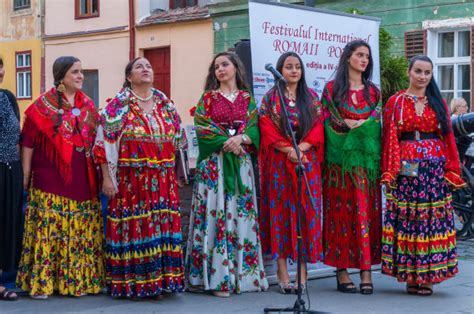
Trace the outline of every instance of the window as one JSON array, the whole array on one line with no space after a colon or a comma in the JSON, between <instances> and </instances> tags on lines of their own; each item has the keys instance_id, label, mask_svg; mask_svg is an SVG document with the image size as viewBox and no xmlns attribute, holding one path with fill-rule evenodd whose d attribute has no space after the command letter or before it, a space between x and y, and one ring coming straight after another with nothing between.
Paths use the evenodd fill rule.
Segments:
<instances>
[{"instance_id":1,"label":"window","mask_svg":"<svg viewBox=\"0 0 474 314\"><path fill-rule=\"evenodd\" d=\"M87 18L98 17L99 15L99 10L100 4L99 0L75 0L75 18L78 19Z\"/></svg>"},{"instance_id":2,"label":"window","mask_svg":"<svg viewBox=\"0 0 474 314\"><path fill-rule=\"evenodd\" d=\"M170 10L173 9L190 7L195 6L198 4L198 0L170 0L169 5Z\"/></svg>"},{"instance_id":3,"label":"window","mask_svg":"<svg viewBox=\"0 0 474 314\"><path fill-rule=\"evenodd\" d=\"M435 44L431 51L434 55L432 59L435 64L434 74L441 91L442 95L448 103L454 98L463 97L469 105L471 101L471 34L470 30L460 30L442 31L435 33L433 37Z\"/></svg>"},{"instance_id":4,"label":"window","mask_svg":"<svg viewBox=\"0 0 474 314\"><path fill-rule=\"evenodd\" d=\"M85 70L83 71L84 77L84 82L83 86L82 91L93 100L96 107L97 109L99 106L99 81L98 70Z\"/></svg>"},{"instance_id":5,"label":"window","mask_svg":"<svg viewBox=\"0 0 474 314\"><path fill-rule=\"evenodd\" d=\"M14 0L13 2L13 6L14 10L20 10L30 8L30 0Z\"/></svg>"},{"instance_id":6,"label":"window","mask_svg":"<svg viewBox=\"0 0 474 314\"><path fill-rule=\"evenodd\" d=\"M16 74L17 94L17 98L22 99L31 99L32 82L31 81L31 51L27 51L23 52L16 52Z\"/></svg>"}]
</instances>

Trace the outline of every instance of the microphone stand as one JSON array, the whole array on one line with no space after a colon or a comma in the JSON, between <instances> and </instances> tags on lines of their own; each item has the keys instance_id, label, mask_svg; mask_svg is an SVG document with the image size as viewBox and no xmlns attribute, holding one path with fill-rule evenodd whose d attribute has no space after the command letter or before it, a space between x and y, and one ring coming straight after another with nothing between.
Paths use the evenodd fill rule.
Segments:
<instances>
[{"instance_id":1,"label":"microphone stand","mask_svg":"<svg viewBox=\"0 0 474 314\"><path fill-rule=\"evenodd\" d=\"M296 141L295 134L291 126L288 113L286 107L286 101L281 86L280 82L287 83L282 77L275 76L275 82L281 102L283 117L286 121L286 125L287 127L285 131L291 138L292 144L297 156L297 163L296 167L297 179L297 256L297 280L298 284L297 293L297 299L293 307L281 308L264 308L264 313L277 312L309 313L319 314L326 312L313 311L305 308L305 302L302 298L301 273L302 255L302 241L301 216L303 211L302 200L302 179L304 179L307 192L311 202L311 206L316 209L315 202L311 194L306 174L304 165L301 158L301 152Z\"/></svg>"}]
</instances>

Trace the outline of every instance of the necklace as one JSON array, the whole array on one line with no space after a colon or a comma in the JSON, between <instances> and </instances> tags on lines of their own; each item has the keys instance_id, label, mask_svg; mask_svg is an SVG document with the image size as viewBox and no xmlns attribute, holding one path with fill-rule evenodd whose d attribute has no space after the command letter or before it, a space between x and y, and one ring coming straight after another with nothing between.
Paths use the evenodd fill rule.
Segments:
<instances>
[{"instance_id":1,"label":"necklace","mask_svg":"<svg viewBox=\"0 0 474 314\"><path fill-rule=\"evenodd\" d=\"M296 105L296 99L295 95L293 95L290 91L288 87L287 88L288 97L289 101L288 106L292 108L294 108Z\"/></svg>"},{"instance_id":2,"label":"necklace","mask_svg":"<svg viewBox=\"0 0 474 314\"><path fill-rule=\"evenodd\" d=\"M150 100L153 96L153 92L150 93L150 95L144 98L143 98L139 96L132 90L131 91L131 92L139 101L146 102Z\"/></svg>"},{"instance_id":3,"label":"necklace","mask_svg":"<svg viewBox=\"0 0 474 314\"><path fill-rule=\"evenodd\" d=\"M219 89L218 92L223 96L229 100L229 101L234 102L237 97L239 90L235 90L228 94L224 93L223 91Z\"/></svg>"},{"instance_id":4,"label":"necklace","mask_svg":"<svg viewBox=\"0 0 474 314\"><path fill-rule=\"evenodd\" d=\"M425 96L419 96L408 94L408 96L412 98L414 104L416 115L420 117L422 116L427 103L427 97Z\"/></svg>"}]
</instances>

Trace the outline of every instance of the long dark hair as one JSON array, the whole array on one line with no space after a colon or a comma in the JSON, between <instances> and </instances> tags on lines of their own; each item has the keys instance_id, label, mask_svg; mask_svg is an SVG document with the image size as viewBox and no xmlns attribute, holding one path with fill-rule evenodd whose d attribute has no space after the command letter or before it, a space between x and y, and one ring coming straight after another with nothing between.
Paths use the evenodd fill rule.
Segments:
<instances>
[{"instance_id":1,"label":"long dark hair","mask_svg":"<svg viewBox=\"0 0 474 314\"><path fill-rule=\"evenodd\" d=\"M236 69L236 82L238 90L249 90L248 84L246 82L246 76L245 69L239 57L235 53L229 52L221 52L214 57L209 67L204 89L206 91L216 90L220 88L220 83L217 78L215 72L215 60L220 57L223 56L227 57L232 63Z\"/></svg>"},{"instance_id":2,"label":"long dark hair","mask_svg":"<svg viewBox=\"0 0 474 314\"><path fill-rule=\"evenodd\" d=\"M334 99L336 104L345 103L348 99L348 93L350 88L349 75L349 59L357 48L364 46L368 48L369 52L369 62L365 70L362 74L362 83L364 84L364 88L363 92L364 98L370 106L374 106L374 104L370 98L370 86L376 87L371 81L373 69L373 60L370 45L361 40L355 40L350 42L344 47L343 52L340 58L338 68L336 72L333 89L334 93Z\"/></svg>"},{"instance_id":3,"label":"long dark hair","mask_svg":"<svg viewBox=\"0 0 474 314\"><path fill-rule=\"evenodd\" d=\"M298 133L300 139L312 128L313 122L313 117L312 113L311 106L314 101L314 99L307 85L305 78L305 71L304 64L301 58L297 53L293 52L286 52L280 56L277 62L276 67L277 71L281 73L285 62L288 57L294 57L298 59L300 63L301 67L301 77L297 85L297 94L296 105L299 112L298 119L299 125L300 125ZM283 130L287 130L286 119L282 119L282 124ZM280 81L280 86L283 90L285 88L285 84ZM283 115L282 108L280 110L280 114Z\"/></svg>"},{"instance_id":4,"label":"long dark hair","mask_svg":"<svg viewBox=\"0 0 474 314\"><path fill-rule=\"evenodd\" d=\"M433 76L432 76L428 85L426 88L425 95L427 96L428 104L435 112L436 116L441 128L442 134L445 135L449 132L451 128L448 122L448 113L443 100L441 93L437 84ZM417 55L410 59L408 71L410 71L414 65L416 61L429 62L433 70L433 64L432 60L428 57L424 55Z\"/></svg>"},{"instance_id":5,"label":"long dark hair","mask_svg":"<svg viewBox=\"0 0 474 314\"><path fill-rule=\"evenodd\" d=\"M61 56L54 61L53 66L53 71L54 85L56 88L56 93L57 101L59 108L58 113L56 117L56 121L53 127L54 129L54 135L56 135L59 127L62 123L62 115L63 97L62 92L58 91L58 87L62 82L66 74L69 70L76 62L80 62L80 59L73 56Z\"/></svg>"},{"instance_id":6,"label":"long dark hair","mask_svg":"<svg viewBox=\"0 0 474 314\"><path fill-rule=\"evenodd\" d=\"M129 80L127 79L130 75L132 71L134 65L137 61L141 59L146 59L142 57L137 57L130 61L129 61L125 68L125 79L123 85L124 88L131 88L131 84Z\"/></svg>"}]
</instances>

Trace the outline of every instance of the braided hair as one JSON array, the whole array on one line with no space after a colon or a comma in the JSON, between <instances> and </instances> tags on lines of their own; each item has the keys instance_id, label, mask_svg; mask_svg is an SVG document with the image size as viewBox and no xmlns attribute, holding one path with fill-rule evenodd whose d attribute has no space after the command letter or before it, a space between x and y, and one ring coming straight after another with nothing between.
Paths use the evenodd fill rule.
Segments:
<instances>
[{"instance_id":1,"label":"braided hair","mask_svg":"<svg viewBox=\"0 0 474 314\"><path fill-rule=\"evenodd\" d=\"M54 135L56 135L60 126L63 120L62 114L63 116L63 93L58 88L65 76L68 71L76 62L81 62L78 58L71 56L61 56L54 61L53 67L53 71L54 85L56 88L56 92L58 107L59 107L54 126Z\"/></svg>"}]
</instances>

